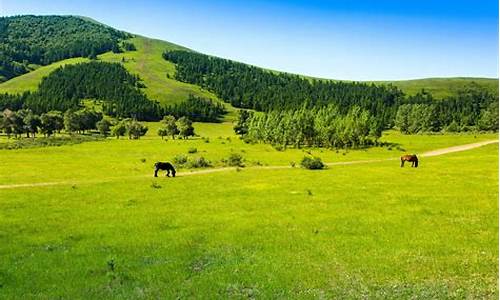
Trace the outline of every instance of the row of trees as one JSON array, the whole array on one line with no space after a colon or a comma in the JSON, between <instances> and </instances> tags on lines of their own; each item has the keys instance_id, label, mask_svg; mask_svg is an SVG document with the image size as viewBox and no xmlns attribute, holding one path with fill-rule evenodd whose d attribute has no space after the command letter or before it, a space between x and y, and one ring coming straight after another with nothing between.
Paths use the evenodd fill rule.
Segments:
<instances>
[{"instance_id":1,"label":"row of trees","mask_svg":"<svg viewBox=\"0 0 500 300\"><path fill-rule=\"evenodd\" d=\"M192 125L192 121L186 117L182 117L177 120L174 116L170 115L166 115L160 123L162 124L158 129L157 133L162 139L166 136L171 136L173 140L177 135L182 138L187 138L195 135L194 131L194 127Z\"/></svg>"},{"instance_id":2,"label":"row of trees","mask_svg":"<svg viewBox=\"0 0 500 300\"><path fill-rule=\"evenodd\" d=\"M27 72L30 64L46 65L56 61L72 57L93 57L97 55L117 48L120 40L130 38L130 34L75 16L28 16L0 17L0 82Z\"/></svg>"},{"instance_id":3,"label":"row of trees","mask_svg":"<svg viewBox=\"0 0 500 300\"><path fill-rule=\"evenodd\" d=\"M0 132L6 133L9 138L12 136L18 138L25 134L28 137L36 138L36 134L40 133L47 137L51 136L64 130L66 133L75 134L83 134L90 131L97 130L101 135L105 136L112 135L118 137L127 135L132 139L137 139L146 134L148 130L148 127L134 119L127 118L119 121L103 116L103 114L90 109L72 110L67 110L64 114L60 111L52 111L38 115L27 109L23 109L16 111L5 109L0 116Z\"/></svg>"},{"instance_id":4,"label":"row of trees","mask_svg":"<svg viewBox=\"0 0 500 300\"><path fill-rule=\"evenodd\" d=\"M103 136L115 136L117 139L123 136L127 136L131 139L138 139L147 133L148 127L135 119L127 118L118 120L105 116L101 113L94 110L85 108L78 110L68 110L64 113L60 111L52 111L38 115L27 109L23 109L16 111L5 109L0 115L0 132L6 133L10 139L11 135L17 138L23 136L35 138L37 133L41 133L48 137L60 132L64 130L66 133L75 134L84 134L90 131L97 131ZM193 123L189 118L184 117L177 119L173 116L167 115L162 120L157 133L162 139L166 136L185 138L195 135L194 130Z\"/></svg>"},{"instance_id":5,"label":"row of trees","mask_svg":"<svg viewBox=\"0 0 500 300\"><path fill-rule=\"evenodd\" d=\"M395 125L402 133L409 134L424 132L433 132L446 131L453 132L477 130L492 131L498 131L498 118L499 114L498 107L498 96L474 83L460 90L454 95L445 99L439 100L433 99L431 94L424 92L419 93L414 96L408 97L407 103L399 106L395 119Z\"/></svg>"},{"instance_id":6,"label":"row of trees","mask_svg":"<svg viewBox=\"0 0 500 300\"><path fill-rule=\"evenodd\" d=\"M378 120L367 111L357 106L352 107L346 114L342 114L337 106L332 105L321 107L316 107L309 109L305 106L298 109L280 110L274 110L267 113L254 113L244 110L240 111L239 119L235 127L235 132L241 135L246 139L268 143L278 146L285 147L290 145L299 148L303 146L314 146L336 148L351 148L360 147L372 144L381 136L382 127Z\"/></svg>"},{"instance_id":7,"label":"row of trees","mask_svg":"<svg viewBox=\"0 0 500 300\"><path fill-rule=\"evenodd\" d=\"M187 117L191 120L198 122L218 122L226 112L224 105L218 102L212 100L199 97L193 95L189 95L186 101L167 107L166 110L167 113L176 117L177 118L183 117Z\"/></svg>"}]
</instances>

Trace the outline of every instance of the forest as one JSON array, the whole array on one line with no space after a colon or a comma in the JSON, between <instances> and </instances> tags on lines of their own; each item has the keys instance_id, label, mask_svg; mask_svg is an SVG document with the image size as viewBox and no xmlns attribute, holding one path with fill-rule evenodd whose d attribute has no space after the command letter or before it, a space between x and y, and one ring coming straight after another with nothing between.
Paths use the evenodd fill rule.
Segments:
<instances>
[{"instance_id":1,"label":"forest","mask_svg":"<svg viewBox=\"0 0 500 300\"><path fill-rule=\"evenodd\" d=\"M108 115L116 117L132 117L142 120L155 120L161 118L163 113L162 109L158 103L150 100L139 89L140 83L139 78L127 72L121 64L91 61L93 62L64 66L57 69L48 76L42 79L37 91L32 93L28 92L18 96L8 95L0 95L0 108L19 109L19 106L33 110L37 114L55 110L63 111L80 108L82 99L95 99L103 101L103 112Z\"/></svg>"},{"instance_id":2,"label":"forest","mask_svg":"<svg viewBox=\"0 0 500 300\"><path fill-rule=\"evenodd\" d=\"M367 111L357 106L353 106L345 115L341 114L339 108L335 105L331 104L326 106L309 109L305 105L298 109L280 110L275 110L262 114L258 114L245 110L241 110L238 121L234 128L235 132L240 135L248 142L262 142L271 144L280 150L290 146L300 148L304 146L312 146L334 148L357 148L375 144L382 133L382 128L374 117Z\"/></svg>"},{"instance_id":3,"label":"forest","mask_svg":"<svg viewBox=\"0 0 500 300\"><path fill-rule=\"evenodd\" d=\"M97 23L73 16L36 16L27 15L23 16L0 17L0 82L28 72L32 65L45 65L71 57L87 57L94 58L99 54L119 48L119 41L131 37L131 35Z\"/></svg>"},{"instance_id":4,"label":"forest","mask_svg":"<svg viewBox=\"0 0 500 300\"><path fill-rule=\"evenodd\" d=\"M43 78L36 92L27 92L20 95L0 94L0 110L9 109L15 111L21 109L29 109L39 115L53 110L64 111L71 109L78 109L82 107L82 101L86 99L101 100L103 113L109 116L120 118L133 118L143 121L151 121L160 120L164 115L171 114L178 118L184 116L188 117L194 121L217 122L225 112L223 105L208 99L193 96L189 96L186 101L176 105L164 107L152 99L148 99L146 95L140 89L143 85L138 76L130 74L121 64L93 61L90 62L64 66L57 69L48 76Z\"/></svg>"},{"instance_id":5,"label":"forest","mask_svg":"<svg viewBox=\"0 0 500 300\"><path fill-rule=\"evenodd\" d=\"M430 93L423 91L413 96L408 96L394 86L377 85L354 82L346 82L310 79L284 73L277 73L233 61L196 53L176 50L164 52L163 57L176 64L176 79L182 81L199 85L215 93L225 101L239 108L247 108L265 112L280 109L296 109L304 106L310 109L334 104L340 114L345 115L355 106L368 111L377 122L376 127L391 128L395 125L404 133L451 131L470 131L477 130L498 131L498 96L474 83L464 87L454 95L444 99L434 99Z\"/></svg>"},{"instance_id":6,"label":"forest","mask_svg":"<svg viewBox=\"0 0 500 300\"><path fill-rule=\"evenodd\" d=\"M167 107L164 114L172 115L177 118L182 117L187 117L191 120L197 122L219 122L226 111L224 107L221 103L217 103L209 99L198 97L193 95L189 95L186 101Z\"/></svg>"},{"instance_id":7,"label":"forest","mask_svg":"<svg viewBox=\"0 0 500 300\"><path fill-rule=\"evenodd\" d=\"M269 111L274 109L295 108L301 107L306 103L307 108L336 104L342 113L346 113L352 107L356 105L367 110L381 120L383 124L390 125L395 115L398 105L403 99L403 93L395 87L351 82L335 82L323 80L311 80L295 75L282 73L278 74L245 64L192 52L175 50L163 53L165 59L176 64L176 79L181 81L199 85L217 94L220 98L236 107L254 109L260 111Z\"/></svg>"}]
</instances>

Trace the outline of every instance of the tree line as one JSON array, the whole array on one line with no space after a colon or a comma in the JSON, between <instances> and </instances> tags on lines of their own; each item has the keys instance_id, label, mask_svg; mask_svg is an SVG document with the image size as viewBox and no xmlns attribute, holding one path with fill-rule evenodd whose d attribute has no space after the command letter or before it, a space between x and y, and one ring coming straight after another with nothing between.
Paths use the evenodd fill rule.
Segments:
<instances>
[{"instance_id":1,"label":"tree line","mask_svg":"<svg viewBox=\"0 0 500 300\"><path fill-rule=\"evenodd\" d=\"M99 54L119 48L119 41L131 37L131 35L97 23L86 20L80 17L70 16L38 16L27 15L23 16L0 17L0 82L28 72L30 68L29 64L45 65L71 57L89 57L94 58ZM123 45L125 49L132 48L128 45Z\"/></svg>"},{"instance_id":2,"label":"tree line","mask_svg":"<svg viewBox=\"0 0 500 300\"><path fill-rule=\"evenodd\" d=\"M234 127L235 131L246 140L268 143L283 148L290 146L298 148L305 146L309 147L313 146L333 148L355 148L375 144L381 135L382 127L376 118L371 115L369 111L356 106L351 107L346 114L342 114L337 105L330 105L309 109L305 105L298 109L278 110L273 110L266 113L255 113L244 110L240 111L238 121Z\"/></svg>"},{"instance_id":3,"label":"tree line","mask_svg":"<svg viewBox=\"0 0 500 300\"><path fill-rule=\"evenodd\" d=\"M189 95L187 99L180 103L176 104L172 106L168 106L165 110L165 114L170 114L177 118L183 117L187 117L191 120L197 122L218 122L226 112L226 110L222 104L218 102L212 100L199 97L193 95Z\"/></svg>"},{"instance_id":4,"label":"tree line","mask_svg":"<svg viewBox=\"0 0 500 300\"><path fill-rule=\"evenodd\" d=\"M444 99L440 100L433 99L431 94L423 91L413 96L408 97L404 104L399 106L395 119L395 125L402 133L411 134L426 132L438 132L442 131L453 132L472 131L476 130L489 131L498 131L499 123L498 96L484 88L473 83L464 87L454 95Z\"/></svg>"}]
</instances>

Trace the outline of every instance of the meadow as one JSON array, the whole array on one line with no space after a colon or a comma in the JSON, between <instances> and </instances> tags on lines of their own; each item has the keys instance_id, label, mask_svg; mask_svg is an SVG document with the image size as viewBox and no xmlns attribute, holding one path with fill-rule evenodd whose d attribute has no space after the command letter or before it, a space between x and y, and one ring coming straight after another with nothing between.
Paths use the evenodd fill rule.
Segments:
<instances>
[{"instance_id":1,"label":"meadow","mask_svg":"<svg viewBox=\"0 0 500 300\"><path fill-rule=\"evenodd\" d=\"M427 298L498 298L498 145L494 144L466 151L421 158L420 168L400 167L397 158L404 152L420 154L431 150L499 138L497 134L425 135L406 136L394 131L385 132L381 140L391 142L392 146L357 150L291 149L282 152L263 144L245 144L234 135L231 122L218 124L196 123L196 131L201 137L185 140L161 140L156 134L157 123L149 123L149 134L139 140L117 139L56 147L0 151L3 162L0 166L0 186L52 182L56 185L0 188L0 298L169 298L262 298L378 298L382 299ZM223 167L222 160L234 151L245 158L245 167L225 169L219 172L196 173L182 168L177 178L153 177L152 164L158 160L171 160L174 155L202 156L210 160L216 169ZM309 153L321 157L326 163L381 159L372 163L330 166L326 170L312 171L289 166ZM189 148L197 148L197 153L189 154ZM282 166L287 168L275 169L266 167Z\"/></svg>"}]
</instances>

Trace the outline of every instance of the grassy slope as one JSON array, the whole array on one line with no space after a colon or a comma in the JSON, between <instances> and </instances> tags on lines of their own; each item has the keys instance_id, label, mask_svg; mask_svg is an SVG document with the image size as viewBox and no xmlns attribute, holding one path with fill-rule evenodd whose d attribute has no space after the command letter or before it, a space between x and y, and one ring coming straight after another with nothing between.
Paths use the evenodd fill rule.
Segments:
<instances>
[{"instance_id":1,"label":"grassy slope","mask_svg":"<svg viewBox=\"0 0 500 300\"><path fill-rule=\"evenodd\" d=\"M182 102L191 94L213 99L217 99L213 94L206 91L197 86L180 82L166 77L167 73L173 77L175 70L174 64L164 60L161 55L167 49L186 49L174 44L158 40L138 36L129 40L137 46L137 51L115 54L110 52L99 56L99 60L110 62L121 62L122 58L125 58L124 66L132 73L137 74L142 78L146 86L144 90L148 97L159 101L164 104L172 104ZM36 70L0 84L0 93L19 93L27 90L31 91L35 90L42 78L63 64L73 64L89 60L82 58L73 58L41 67Z\"/></svg>"},{"instance_id":2,"label":"grassy slope","mask_svg":"<svg viewBox=\"0 0 500 300\"><path fill-rule=\"evenodd\" d=\"M498 146L492 145L470 151L422 159L419 169L400 168L397 161L361 165L337 166L324 171L308 171L300 169L272 170L249 169L175 178L152 178L151 162L167 159L192 147L197 147L199 153L215 162L234 150L242 153L250 166L255 159L265 164L286 164L305 155L301 150L277 151L266 145L246 145L235 139L228 123L220 124L195 124L199 133L210 138L210 144L199 139L165 142L154 136L154 123L149 136L138 141L116 140L53 148L1 151L4 163L0 165L0 184L70 180L74 184L0 191L0 282L2 295L6 297L35 296L46 298L158 298L214 298L255 296L261 298L346 298L364 295L368 298L444 298L496 298L498 271ZM404 136L389 131L384 138L417 153L436 148L494 138L499 135ZM386 149L349 151L346 155L329 151L313 151L327 161L396 157L402 152ZM162 188L151 188L152 181Z\"/></svg>"},{"instance_id":3,"label":"grassy slope","mask_svg":"<svg viewBox=\"0 0 500 300\"><path fill-rule=\"evenodd\" d=\"M11 79L6 82L0 83L0 93L9 93L14 94L21 93L27 91L34 91L37 89L41 79L49 74L53 71L61 66L68 64L73 64L90 61L85 58L70 58L45 66L39 67L33 71Z\"/></svg>"},{"instance_id":4,"label":"grassy slope","mask_svg":"<svg viewBox=\"0 0 500 300\"><path fill-rule=\"evenodd\" d=\"M486 88L492 92L498 95L498 87L499 83L498 79L488 78L477 78L457 77L455 78L431 78L410 80L394 81L375 81L376 84L381 83L387 84L390 83L402 89L406 94L413 95L419 92L423 89L430 92L437 99L441 99L453 95L463 87L473 82L478 84Z\"/></svg>"}]
</instances>

